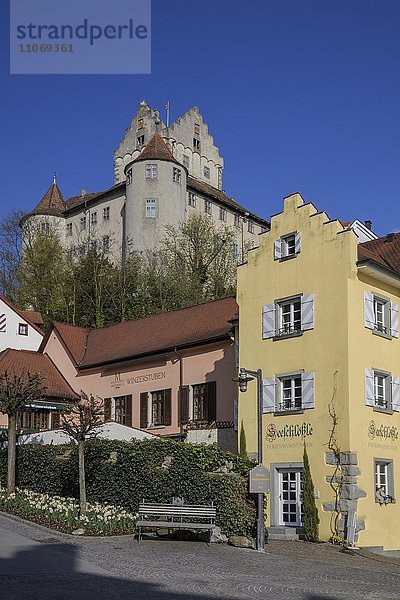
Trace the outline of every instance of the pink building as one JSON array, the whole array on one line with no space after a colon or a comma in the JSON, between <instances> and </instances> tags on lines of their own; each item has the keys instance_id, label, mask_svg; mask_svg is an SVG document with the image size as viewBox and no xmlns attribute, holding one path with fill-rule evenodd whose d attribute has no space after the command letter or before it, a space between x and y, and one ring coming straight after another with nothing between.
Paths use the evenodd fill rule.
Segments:
<instances>
[{"instance_id":1,"label":"pink building","mask_svg":"<svg viewBox=\"0 0 400 600\"><path fill-rule=\"evenodd\" d=\"M237 316L238 308L234 298L226 298L183 309L126 322L98 329L85 329L55 322L41 344L38 352L48 355L73 390L100 396L104 401L105 420L116 422L157 434L195 442L217 442L224 448L236 451L236 434L234 430L234 415L238 389L232 380L236 375L234 328L233 322Z\"/></svg>"}]
</instances>

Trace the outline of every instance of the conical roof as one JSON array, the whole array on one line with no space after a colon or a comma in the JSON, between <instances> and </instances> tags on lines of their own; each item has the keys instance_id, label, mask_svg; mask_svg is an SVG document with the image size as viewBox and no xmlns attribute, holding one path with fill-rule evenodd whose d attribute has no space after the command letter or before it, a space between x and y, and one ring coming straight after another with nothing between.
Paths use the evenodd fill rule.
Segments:
<instances>
[{"instance_id":1,"label":"conical roof","mask_svg":"<svg viewBox=\"0 0 400 600\"><path fill-rule=\"evenodd\" d=\"M145 161L150 160L157 160L168 161L173 162L180 165L180 164L173 155L163 139L160 135L156 132L151 138L141 153L133 162Z\"/></svg>"},{"instance_id":2,"label":"conical roof","mask_svg":"<svg viewBox=\"0 0 400 600\"><path fill-rule=\"evenodd\" d=\"M50 215L58 215L65 210L65 203L62 195L55 181L53 183L46 192L38 204L32 212L33 214Z\"/></svg>"}]
</instances>

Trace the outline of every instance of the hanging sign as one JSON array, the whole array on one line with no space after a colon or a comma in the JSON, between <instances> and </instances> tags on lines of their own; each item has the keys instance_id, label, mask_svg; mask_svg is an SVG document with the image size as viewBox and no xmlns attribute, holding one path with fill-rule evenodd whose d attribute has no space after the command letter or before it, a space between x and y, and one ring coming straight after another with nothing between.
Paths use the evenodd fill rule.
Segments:
<instances>
[{"instance_id":1,"label":"hanging sign","mask_svg":"<svg viewBox=\"0 0 400 600\"><path fill-rule=\"evenodd\" d=\"M250 493L269 493L270 489L270 472L267 468L262 465L258 465L250 471L249 488Z\"/></svg>"}]
</instances>

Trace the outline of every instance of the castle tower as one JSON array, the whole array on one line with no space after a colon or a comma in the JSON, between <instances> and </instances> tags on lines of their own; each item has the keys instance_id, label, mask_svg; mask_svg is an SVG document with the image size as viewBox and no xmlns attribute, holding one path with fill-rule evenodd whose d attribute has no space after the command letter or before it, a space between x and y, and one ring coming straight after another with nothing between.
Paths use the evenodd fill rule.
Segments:
<instances>
[{"instance_id":1,"label":"castle tower","mask_svg":"<svg viewBox=\"0 0 400 600\"><path fill-rule=\"evenodd\" d=\"M126 186L125 227L125 238L126 252L129 253L130 248L153 249L163 237L165 232L165 225L176 224L184 220L185 216L187 173L187 169L176 160L160 134L155 133L139 156L125 166Z\"/></svg>"},{"instance_id":2,"label":"castle tower","mask_svg":"<svg viewBox=\"0 0 400 600\"><path fill-rule=\"evenodd\" d=\"M64 234L64 218L62 215L65 209L65 202L56 181L56 176L54 176L52 185L51 185L35 208L21 220L21 225L23 232L23 240L26 242L33 235L40 233L57 233L62 241Z\"/></svg>"}]
</instances>

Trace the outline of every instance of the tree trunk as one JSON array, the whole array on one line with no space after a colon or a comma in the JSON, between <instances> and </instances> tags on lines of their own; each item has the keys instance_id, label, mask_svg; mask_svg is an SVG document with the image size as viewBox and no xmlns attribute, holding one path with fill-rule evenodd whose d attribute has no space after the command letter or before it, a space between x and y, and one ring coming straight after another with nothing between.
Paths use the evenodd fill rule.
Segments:
<instances>
[{"instance_id":1,"label":"tree trunk","mask_svg":"<svg viewBox=\"0 0 400 600\"><path fill-rule=\"evenodd\" d=\"M15 492L16 466L16 414L12 415L8 415L8 471L7 492L10 494Z\"/></svg>"},{"instance_id":2,"label":"tree trunk","mask_svg":"<svg viewBox=\"0 0 400 600\"><path fill-rule=\"evenodd\" d=\"M80 516L85 518L86 514L86 494L85 471L84 443L84 440L80 440L78 443L78 450L79 472L79 489L80 511Z\"/></svg>"}]
</instances>

